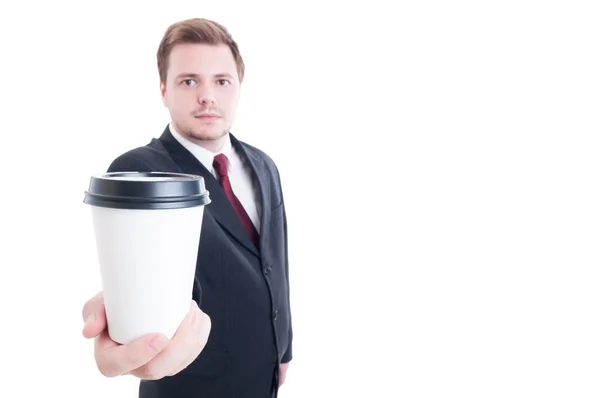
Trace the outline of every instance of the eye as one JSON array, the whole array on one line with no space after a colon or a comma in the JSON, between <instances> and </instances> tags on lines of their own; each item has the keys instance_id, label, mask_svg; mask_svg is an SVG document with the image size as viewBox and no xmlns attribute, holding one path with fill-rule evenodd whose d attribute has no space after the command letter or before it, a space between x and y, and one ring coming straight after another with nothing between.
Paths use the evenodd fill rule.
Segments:
<instances>
[{"instance_id":1,"label":"eye","mask_svg":"<svg viewBox=\"0 0 600 398\"><path fill-rule=\"evenodd\" d=\"M219 79L218 82L219 85L224 86L228 85L231 83L228 80L224 79Z\"/></svg>"},{"instance_id":2,"label":"eye","mask_svg":"<svg viewBox=\"0 0 600 398\"><path fill-rule=\"evenodd\" d=\"M186 79L185 81L184 79L182 83L187 86L192 86L196 85L196 81L192 79Z\"/></svg>"}]
</instances>

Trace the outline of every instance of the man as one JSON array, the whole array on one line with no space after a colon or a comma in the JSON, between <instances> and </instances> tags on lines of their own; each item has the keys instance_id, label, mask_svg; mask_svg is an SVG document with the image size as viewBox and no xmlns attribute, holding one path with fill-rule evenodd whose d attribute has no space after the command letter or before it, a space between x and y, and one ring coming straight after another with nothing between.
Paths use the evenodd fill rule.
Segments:
<instances>
[{"instance_id":1,"label":"man","mask_svg":"<svg viewBox=\"0 0 600 398\"><path fill-rule=\"evenodd\" d=\"M191 310L170 342L162 336L146 336L126 345L119 345L108 338L101 292L84 305L84 337L95 338L95 359L100 371L108 377L130 374L140 378L139 396L144 398L213 397L274 397L284 380L292 354L292 334L289 293L286 216L279 174L276 165L264 152L239 140L230 133L236 110L244 74L244 64L237 45L223 26L205 19L192 19L176 23L167 29L158 49L157 57L162 99L172 118L160 137L120 155L112 163L107 171L166 171L203 175L212 203L205 208L196 273L198 289L194 289Z\"/></svg>"}]
</instances>

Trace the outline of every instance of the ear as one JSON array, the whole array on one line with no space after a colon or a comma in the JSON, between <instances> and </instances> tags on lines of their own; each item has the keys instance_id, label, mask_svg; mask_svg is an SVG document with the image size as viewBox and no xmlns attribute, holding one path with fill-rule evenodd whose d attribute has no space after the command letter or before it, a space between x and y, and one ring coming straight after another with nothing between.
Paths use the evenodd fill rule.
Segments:
<instances>
[{"instance_id":1,"label":"ear","mask_svg":"<svg viewBox=\"0 0 600 398\"><path fill-rule=\"evenodd\" d=\"M167 105L166 100L166 87L164 83L162 82L160 82L160 90L163 104L166 108Z\"/></svg>"}]
</instances>

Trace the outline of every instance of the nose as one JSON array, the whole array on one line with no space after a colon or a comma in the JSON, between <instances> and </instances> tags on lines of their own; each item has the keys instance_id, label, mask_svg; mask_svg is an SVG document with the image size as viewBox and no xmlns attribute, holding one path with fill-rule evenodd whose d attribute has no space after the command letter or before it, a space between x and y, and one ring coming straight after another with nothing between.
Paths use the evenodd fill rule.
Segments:
<instances>
[{"instance_id":1,"label":"nose","mask_svg":"<svg viewBox=\"0 0 600 398\"><path fill-rule=\"evenodd\" d=\"M214 92L211 88L204 85L203 87L199 87L197 91L197 97L198 103L203 104L213 104L215 103L215 99Z\"/></svg>"}]
</instances>

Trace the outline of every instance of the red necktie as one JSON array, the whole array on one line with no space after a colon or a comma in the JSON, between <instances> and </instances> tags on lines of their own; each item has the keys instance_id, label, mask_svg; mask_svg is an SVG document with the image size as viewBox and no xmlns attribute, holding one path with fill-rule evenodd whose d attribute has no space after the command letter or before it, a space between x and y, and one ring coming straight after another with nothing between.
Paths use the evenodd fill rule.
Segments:
<instances>
[{"instance_id":1,"label":"red necktie","mask_svg":"<svg viewBox=\"0 0 600 398\"><path fill-rule=\"evenodd\" d=\"M258 234L251 220L243 206L235 195L231 186L228 174L228 159L224 154L220 154L214 157L213 166L218 176L219 182L237 214L244 227L255 244L258 245L259 240L258 238Z\"/></svg>"}]
</instances>

